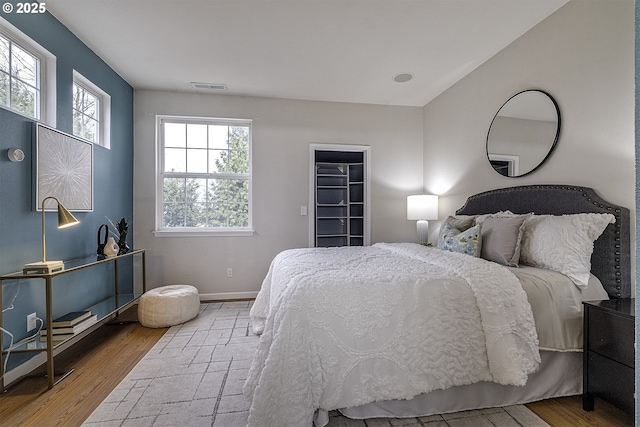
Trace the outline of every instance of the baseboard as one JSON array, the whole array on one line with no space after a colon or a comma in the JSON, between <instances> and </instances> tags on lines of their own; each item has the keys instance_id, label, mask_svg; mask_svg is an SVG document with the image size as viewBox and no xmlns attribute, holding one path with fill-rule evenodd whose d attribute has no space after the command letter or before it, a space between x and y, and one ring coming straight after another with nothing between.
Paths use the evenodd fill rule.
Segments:
<instances>
[{"instance_id":1,"label":"baseboard","mask_svg":"<svg viewBox=\"0 0 640 427\"><path fill-rule=\"evenodd\" d=\"M258 292L254 291L252 292L240 292L218 293L213 293L199 294L200 301L214 301L237 300L247 300L256 299Z\"/></svg>"}]
</instances>

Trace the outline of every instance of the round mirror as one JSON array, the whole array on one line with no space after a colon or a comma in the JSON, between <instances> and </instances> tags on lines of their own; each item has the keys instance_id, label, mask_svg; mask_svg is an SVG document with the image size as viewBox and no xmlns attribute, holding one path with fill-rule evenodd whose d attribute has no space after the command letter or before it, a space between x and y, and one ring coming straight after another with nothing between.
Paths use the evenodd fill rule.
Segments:
<instances>
[{"instance_id":1,"label":"round mirror","mask_svg":"<svg viewBox=\"0 0 640 427\"><path fill-rule=\"evenodd\" d=\"M502 175L510 177L518 177L531 173L542 165L552 152L559 138L561 121L559 108L555 100L546 92L539 90L526 90L513 96L499 109L490 126L487 138L487 155L490 163L495 170Z\"/></svg>"}]
</instances>

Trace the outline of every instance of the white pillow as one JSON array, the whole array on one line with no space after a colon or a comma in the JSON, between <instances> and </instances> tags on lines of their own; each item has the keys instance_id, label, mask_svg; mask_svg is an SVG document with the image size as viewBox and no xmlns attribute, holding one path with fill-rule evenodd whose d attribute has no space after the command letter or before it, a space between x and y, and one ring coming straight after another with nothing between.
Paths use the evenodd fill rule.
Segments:
<instances>
[{"instance_id":1,"label":"white pillow","mask_svg":"<svg viewBox=\"0 0 640 427\"><path fill-rule=\"evenodd\" d=\"M585 213L559 216L547 215L535 215L525 220L525 228L522 238L520 260L522 264L545 268L559 272L567 276L581 289L587 289L591 267L590 260L593 250L593 243L602 233L609 223L615 223L615 217L610 214Z\"/></svg>"}]
</instances>

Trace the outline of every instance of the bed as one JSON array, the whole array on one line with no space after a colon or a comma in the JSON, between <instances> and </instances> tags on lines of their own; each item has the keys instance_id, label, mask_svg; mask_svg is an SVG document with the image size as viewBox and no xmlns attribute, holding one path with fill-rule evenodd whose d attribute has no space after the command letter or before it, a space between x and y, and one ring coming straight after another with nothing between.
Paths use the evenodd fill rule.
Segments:
<instances>
[{"instance_id":1,"label":"bed","mask_svg":"<svg viewBox=\"0 0 640 427\"><path fill-rule=\"evenodd\" d=\"M582 388L581 319L581 300L630 297L630 226L628 209L608 203L589 188L557 185L542 185L505 188L473 195L443 226L437 248L405 243L390 244L380 243L369 247L292 249L276 255L250 313L254 332L262 335L243 391L252 402L248 425L321 426L328 422L327 410L339 409L350 418L410 417L519 403L580 393ZM586 258L582 248L577 259L567 258L548 245L555 239L567 239L578 246L574 236L593 251L586 261L592 271L573 268ZM496 224L518 224L518 257L500 246ZM501 248L496 253L468 255L465 251L483 248ZM524 258L535 266L510 267ZM446 249L461 244L462 250L442 250L441 245ZM560 324L549 321L561 312ZM465 229L461 230L460 221L472 224ZM506 257L504 262L488 261L497 257Z\"/></svg>"}]
</instances>

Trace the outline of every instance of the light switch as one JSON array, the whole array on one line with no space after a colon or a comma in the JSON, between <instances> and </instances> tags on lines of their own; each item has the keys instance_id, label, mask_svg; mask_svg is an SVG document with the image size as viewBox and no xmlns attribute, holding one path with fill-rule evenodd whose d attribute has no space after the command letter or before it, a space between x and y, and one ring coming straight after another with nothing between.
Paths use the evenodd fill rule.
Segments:
<instances>
[{"instance_id":1,"label":"light switch","mask_svg":"<svg viewBox=\"0 0 640 427\"><path fill-rule=\"evenodd\" d=\"M306 216L308 213L307 206L301 206L300 209L300 215L302 216Z\"/></svg>"}]
</instances>

